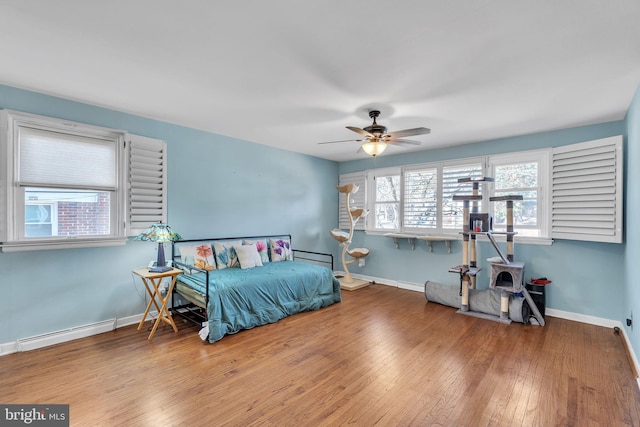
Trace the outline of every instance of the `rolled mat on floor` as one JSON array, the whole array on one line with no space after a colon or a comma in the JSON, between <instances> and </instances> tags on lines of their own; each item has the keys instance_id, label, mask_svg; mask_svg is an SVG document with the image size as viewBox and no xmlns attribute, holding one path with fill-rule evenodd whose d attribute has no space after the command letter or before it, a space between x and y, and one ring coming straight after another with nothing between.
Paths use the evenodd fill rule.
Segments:
<instances>
[{"instance_id":1,"label":"rolled mat on floor","mask_svg":"<svg viewBox=\"0 0 640 427\"><path fill-rule=\"evenodd\" d=\"M424 293L427 301L449 306L454 307L459 309L461 304L460 288L459 285L448 285L430 281L426 281ZM492 289L483 290L473 289L469 289L469 310L473 311L500 317L500 291ZM511 295L509 303L509 317L513 322L527 323L530 315L529 311L529 307L523 296L517 296Z\"/></svg>"}]
</instances>

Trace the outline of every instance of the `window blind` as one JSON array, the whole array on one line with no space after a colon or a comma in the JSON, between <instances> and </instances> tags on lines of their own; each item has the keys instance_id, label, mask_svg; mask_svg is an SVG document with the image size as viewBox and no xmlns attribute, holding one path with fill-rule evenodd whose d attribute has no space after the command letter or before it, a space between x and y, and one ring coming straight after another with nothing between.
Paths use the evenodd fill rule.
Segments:
<instances>
[{"instance_id":1,"label":"window blind","mask_svg":"<svg viewBox=\"0 0 640 427\"><path fill-rule=\"evenodd\" d=\"M19 154L18 185L22 186L43 187L85 188L115 191L117 181L117 155L116 138L108 140L99 139L20 126L18 146Z\"/></svg>"},{"instance_id":2,"label":"window blind","mask_svg":"<svg viewBox=\"0 0 640 427\"><path fill-rule=\"evenodd\" d=\"M166 153L166 143L160 140L134 135L128 135L128 182L129 188L127 210L127 235L132 236L138 234L151 225L158 222L166 222L166 190L167 176Z\"/></svg>"},{"instance_id":3,"label":"window blind","mask_svg":"<svg viewBox=\"0 0 640 427\"><path fill-rule=\"evenodd\" d=\"M567 239L618 243L622 243L622 227L623 161L622 136L616 136L568 146L554 148L552 166L552 237Z\"/></svg>"}]
</instances>

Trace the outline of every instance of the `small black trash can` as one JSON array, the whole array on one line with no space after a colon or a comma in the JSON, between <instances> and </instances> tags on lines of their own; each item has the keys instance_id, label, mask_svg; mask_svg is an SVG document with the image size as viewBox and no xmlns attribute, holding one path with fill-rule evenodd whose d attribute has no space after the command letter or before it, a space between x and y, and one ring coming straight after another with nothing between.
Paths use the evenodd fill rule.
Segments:
<instances>
[{"instance_id":1,"label":"small black trash can","mask_svg":"<svg viewBox=\"0 0 640 427\"><path fill-rule=\"evenodd\" d=\"M526 288L535 304L540 312L543 318L545 317L546 294L545 293L545 285L531 284L526 284Z\"/></svg>"}]
</instances>

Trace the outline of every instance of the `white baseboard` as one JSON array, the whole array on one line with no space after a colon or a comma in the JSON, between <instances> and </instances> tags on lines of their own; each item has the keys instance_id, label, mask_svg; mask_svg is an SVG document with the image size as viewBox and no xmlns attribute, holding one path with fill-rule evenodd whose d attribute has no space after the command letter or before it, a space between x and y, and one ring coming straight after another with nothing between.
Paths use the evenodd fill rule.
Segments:
<instances>
[{"instance_id":1,"label":"white baseboard","mask_svg":"<svg viewBox=\"0 0 640 427\"><path fill-rule=\"evenodd\" d=\"M2 356L10 354L17 352L17 342L9 342L11 343L0 344L0 356Z\"/></svg>"},{"instance_id":2,"label":"white baseboard","mask_svg":"<svg viewBox=\"0 0 640 427\"><path fill-rule=\"evenodd\" d=\"M622 325L621 322L609 319L586 315L554 309L546 308L545 314L552 317L560 318L598 326L609 327L611 328L618 327L622 329Z\"/></svg>"},{"instance_id":3,"label":"white baseboard","mask_svg":"<svg viewBox=\"0 0 640 427\"><path fill-rule=\"evenodd\" d=\"M631 344L627 333L625 328L624 328L621 323L619 327L622 332L624 340L625 340L626 348L628 352L635 369L635 372L638 373L640 372L640 365L638 359L634 350ZM636 381L640 389L640 377L636 377Z\"/></svg>"},{"instance_id":4,"label":"white baseboard","mask_svg":"<svg viewBox=\"0 0 640 427\"><path fill-rule=\"evenodd\" d=\"M64 342L86 337L100 333L111 331L115 329L116 319L110 319L104 321L63 330L26 338L18 339L16 343L16 349L18 352L27 351L52 345Z\"/></svg>"},{"instance_id":5,"label":"white baseboard","mask_svg":"<svg viewBox=\"0 0 640 427\"><path fill-rule=\"evenodd\" d=\"M143 313L135 315L121 318L116 320L116 329L126 326L134 324L138 324L142 319ZM150 311L147 317L147 320L157 318L158 313L154 310L155 311Z\"/></svg>"},{"instance_id":6,"label":"white baseboard","mask_svg":"<svg viewBox=\"0 0 640 427\"><path fill-rule=\"evenodd\" d=\"M403 289L424 293L424 284L421 285L407 282L402 282L398 281L397 283L397 287Z\"/></svg>"},{"instance_id":7,"label":"white baseboard","mask_svg":"<svg viewBox=\"0 0 640 427\"><path fill-rule=\"evenodd\" d=\"M0 356L6 355L18 352L28 351L77 339L112 331L118 328L139 323L142 318L143 314L139 314L118 319L110 319L103 321L81 326L25 338L21 338L14 342L0 344ZM148 314L148 318L157 318L157 311L153 311Z\"/></svg>"}]
</instances>

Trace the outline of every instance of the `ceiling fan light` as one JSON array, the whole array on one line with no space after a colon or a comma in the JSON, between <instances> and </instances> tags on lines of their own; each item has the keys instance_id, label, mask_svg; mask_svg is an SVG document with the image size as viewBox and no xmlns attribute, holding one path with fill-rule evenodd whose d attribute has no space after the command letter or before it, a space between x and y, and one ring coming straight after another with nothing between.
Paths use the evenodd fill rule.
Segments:
<instances>
[{"instance_id":1,"label":"ceiling fan light","mask_svg":"<svg viewBox=\"0 0 640 427\"><path fill-rule=\"evenodd\" d=\"M368 154L374 157L375 157L380 154L386 149L387 145L385 142L381 141L370 141L362 145L362 149Z\"/></svg>"}]
</instances>

